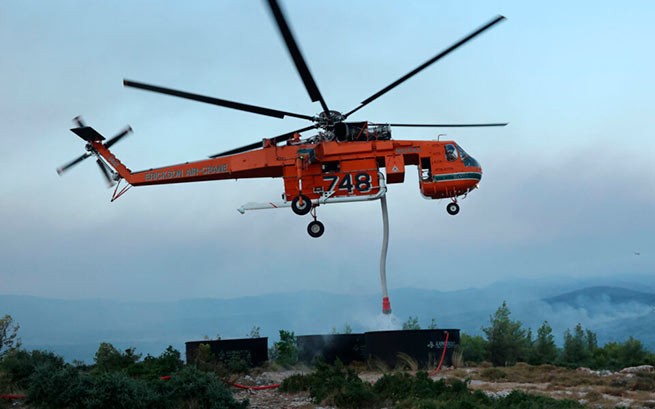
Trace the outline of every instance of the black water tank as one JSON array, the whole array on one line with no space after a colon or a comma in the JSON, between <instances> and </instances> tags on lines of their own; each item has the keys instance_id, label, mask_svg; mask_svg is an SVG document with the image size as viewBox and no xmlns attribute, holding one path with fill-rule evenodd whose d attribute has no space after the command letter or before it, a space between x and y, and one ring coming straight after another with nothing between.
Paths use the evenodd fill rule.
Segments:
<instances>
[{"instance_id":1,"label":"black water tank","mask_svg":"<svg viewBox=\"0 0 655 409\"><path fill-rule=\"evenodd\" d=\"M403 361L398 359L399 352L406 354L416 361L420 368L427 369L434 369L438 364L445 346L445 354L443 366L451 366L454 349L460 343L459 329L428 329L426 330L412 330L378 331L365 333L365 341L368 358L380 360L390 367L394 367ZM446 337L448 331L448 341L445 345Z\"/></svg>"},{"instance_id":2,"label":"black water tank","mask_svg":"<svg viewBox=\"0 0 655 409\"><path fill-rule=\"evenodd\" d=\"M296 336L298 351L298 356L300 361L311 364L315 359L319 358L328 363L334 363L337 358L344 364L348 364L354 361L366 361L365 340L364 334L331 334L327 335L314 335Z\"/></svg>"},{"instance_id":3,"label":"black water tank","mask_svg":"<svg viewBox=\"0 0 655 409\"><path fill-rule=\"evenodd\" d=\"M262 337L260 338L226 339L227 340L207 340L186 342L186 356L187 364L193 363L199 347L202 343L209 345L211 353L220 360L236 353L247 361L250 365L255 366L261 365L268 360L268 337Z\"/></svg>"}]
</instances>

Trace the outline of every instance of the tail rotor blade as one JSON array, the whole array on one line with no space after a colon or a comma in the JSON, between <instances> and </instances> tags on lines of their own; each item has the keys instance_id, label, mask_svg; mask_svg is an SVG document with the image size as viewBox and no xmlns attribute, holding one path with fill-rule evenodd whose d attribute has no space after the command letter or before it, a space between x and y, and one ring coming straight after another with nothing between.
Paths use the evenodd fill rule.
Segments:
<instances>
[{"instance_id":1,"label":"tail rotor blade","mask_svg":"<svg viewBox=\"0 0 655 409\"><path fill-rule=\"evenodd\" d=\"M82 120L82 118L81 116L77 116L73 119L79 127L82 128L86 126Z\"/></svg>"},{"instance_id":2,"label":"tail rotor blade","mask_svg":"<svg viewBox=\"0 0 655 409\"><path fill-rule=\"evenodd\" d=\"M126 128L118 134L110 139L105 143L105 147L109 148L114 144L127 135L132 132L133 132L132 128L129 126Z\"/></svg>"},{"instance_id":3,"label":"tail rotor blade","mask_svg":"<svg viewBox=\"0 0 655 409\"><path fill-rule=\"evenodd\" d=\"M109 186L110 187L114 185L114 181L112 179L110 175L110 171L107 169L107 165L101 160L98 158L96 161L101 172L105 178Z\"/></svg>"},{"instance_id":4,"label":"tail rotor blade","mask_svg":"<svg viewBox=\"0 0 655 409\"><path fill-rule=\"evenodd\" d=\"M91 152L86 152L86 153L77 158L70 162L58 168L57 169L57 173L60 175L67 170L72 167L79 163L90 156L91 156Z\"/></svg>"}]
</instances>

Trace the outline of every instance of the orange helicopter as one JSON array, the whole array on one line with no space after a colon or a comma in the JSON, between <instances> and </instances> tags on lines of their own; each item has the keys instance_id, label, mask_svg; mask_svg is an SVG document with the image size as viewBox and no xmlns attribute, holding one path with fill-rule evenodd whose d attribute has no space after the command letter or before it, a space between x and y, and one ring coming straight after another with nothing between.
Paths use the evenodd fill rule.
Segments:
<instances>
[{"instance_id":1,"label":"orange helicopter","mask_svg":"<svg viewBox=\"0 0 655 409\"><path fill-rule=\"evenodd\" d=\"M251 210L289 207L298 215L311 214L313 219L306 228L311 237L321 237L326 227L317 219L316 208L322 204L364 201L380 199L387 193L386 184L403 183L406 165L417 165L419 172L419 185L422 195L428 199L451 199L446 209L449 214L455 215L459 212L458 197L464 196L477 187L482 175L480 164L454 141L391 140L391 127L473 127L504 126L508 123L460 124L426 124L345 122L351 115L424 69L503 20L504 16L498 16L373 95L345 114L329 109L317 86L301 53L277 0L268 0L269 7L312 102L320 101L322 111L315 116L293 113L175 90L124 79L123 85L276 118L293 117L313 122L310 126L211 156L207 159L133 172L117 159L109 148L132 131L130 127L108 140L95 130L85 125L80 117L74 118L78 126L70 130L86 141L86 153L56 170L60 174L90 156L95 156L97 164L110 186L116 185L111 201L116 200L132 186L180 183L214 180L271 177L281 177L284 182L284 192L280 202L248 203L237 209L242 213ZM303 138L300 133L318 128L317 134ZM120 188L123 179L127 184Z\"/></svg>"}]
</instances>

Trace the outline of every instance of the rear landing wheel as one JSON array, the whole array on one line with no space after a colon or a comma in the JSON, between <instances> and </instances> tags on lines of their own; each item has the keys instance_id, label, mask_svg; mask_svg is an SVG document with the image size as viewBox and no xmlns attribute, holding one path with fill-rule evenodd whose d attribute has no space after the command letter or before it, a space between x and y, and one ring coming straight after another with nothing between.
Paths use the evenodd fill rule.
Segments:
<instances>
[{"instance_id":1,"label":"rear landing wheel","mask_svg":"<svg viewBox=\"0 0 655 409\"><path fill-rule=\"evenodd\" d=\"M325 228L323 224L319 221L315 220L311 222L310 222L307 228L308 234L312 237L317 238L323 235Z\"/></svg>"},{"instance_id":2,"label":"rear landing wheel","mask_svg":"<svg viewBox=\"0 0 655 409\"><path fill-rule=\"evenodd\" d=\"M312 205L311 201L308 197L304 195L300 195L292 200L291 207L294 213L298 215L305 215L309 213L312 209ZM302 205L299 203L302 197Z\"/></svg>"},{"instance_id":3,"label":"rear landing wheel","mask_svg":"<svg viewBox=\"0 0 655 409\"><path fill-rule=\"evenodd\" d=\"M447 205L446 209L449 215L456 215L459 213L460 209L459 205L456 203L452 202Z\"/></svg>"}]
</instances>

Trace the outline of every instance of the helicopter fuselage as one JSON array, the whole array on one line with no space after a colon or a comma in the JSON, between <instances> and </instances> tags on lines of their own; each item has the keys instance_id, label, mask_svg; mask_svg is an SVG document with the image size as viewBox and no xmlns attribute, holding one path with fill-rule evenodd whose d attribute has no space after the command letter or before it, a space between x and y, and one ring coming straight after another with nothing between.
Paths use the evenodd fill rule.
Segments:
<instances>
[{"instance_id":1,"label":"helicopter fuselage","mask_svg":"<svg viewBox=\"0 0 655 409\"><path fill-rule=\"evenodd\" d=\"M466 194L478 186L483 171L479 164L453 141L379 140L365 141L324 141L316 143L294 143L290 140L287 145L278 146L271 144L263 148L238 154L133 172L121 163L101 142L92 142L93 147L116 171L120 177L133 186L168 184L220 180L271 177L284 179L284 200L290 200L302 194L311 199L327 196L334 197L376 195L380 188L380 168L385 168L386 184L403 183L405 176L405 166L414 165L418 167L420 192L427 199L455 198Z\"/></svg>"}]
</instances>

